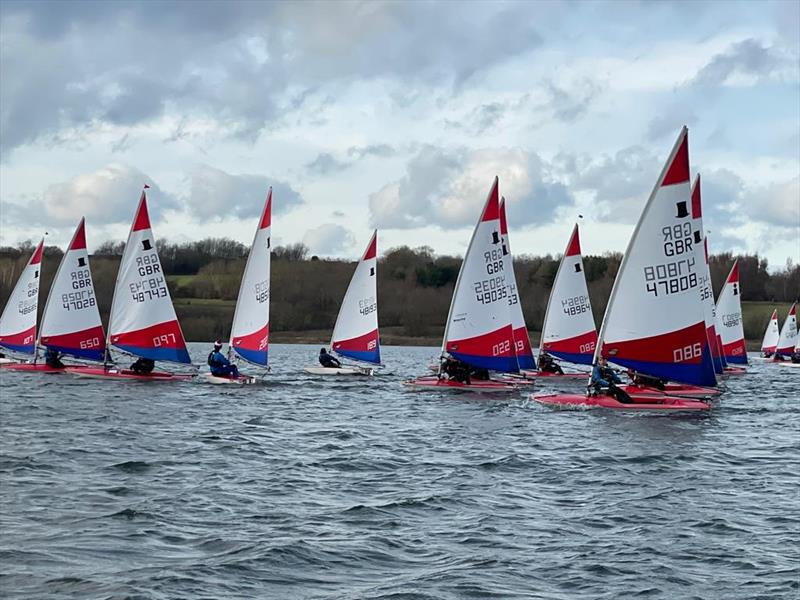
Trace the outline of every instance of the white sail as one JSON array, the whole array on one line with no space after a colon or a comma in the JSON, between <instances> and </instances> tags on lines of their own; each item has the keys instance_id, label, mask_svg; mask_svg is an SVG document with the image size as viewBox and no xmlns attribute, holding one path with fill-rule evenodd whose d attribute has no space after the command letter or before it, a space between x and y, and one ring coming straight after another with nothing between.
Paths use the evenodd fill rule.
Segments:
<instances>
[{"instance_id":1,"label":"white sail","mask_svg":"<svg viewBox=\"0 0 800 600\"><path fill-rule=\"evenodd\" d=\"M268 363L269 315L270 301L271 237L271 222L272 188L270 188L243 274L232 325L229 348L247 361L257 365L266 367Z\"/></svg>"},{"instance_id":2,"label":"white sail","mask_svg":"<svg viewBox=\"0 0 800 600\"><path fill-rule=\"evenodd\" d=\"M695 226L690 211L691 196L689 178L688 133L684 126L648 200L629 243L613 287L599 337L595 360L601 355L618 364L656 377L698 385L716 385L699 288L701 272L695 249Z\"/></svg>"},{"instance_id":3,"label":"white sail","mask_svg":"<svg viewBox=\"0 0 800 600\"><path fill-rule=\"evenodd\" d=\"M798 338L798 334L796 312L796 303L791 307L781 330L775 353L780 356L789 356L792 354Z\"/></svg>"},{"instance_id":4,"label":"white sail","mask_svg":"<svg viewBox=\"0 0 800 600\"><path fill-rule=\"evenodd\" d=\"M776 351L780 337L777 309L774 309L765 331L761 347L761 351L764 353L772 354Z\"/></svg>"},{"instance_id":5,"label":"white sail","mask_svg":"<svg viewBox=\"0 0 800 600\"><path fill-rule=\"evenodd\" d=\"M40 279L40 270L43 251L43 238L20 275L14 288L0 317L0 346L16 352L31 354L35 354L36 328Z\"/></svg>"},{"instance_id":6,"label":"white sail","mask_svg":"<svg viewBox=\"0 0 800 600\"><path fill-rule=\"evenodd\" d=\"M342 356L370 363L379 364L381 360L378 321L377 286L377 229L373 234L361 259L357 265L341 305L333 331L331 343L332 350Z\"/></svg>"},{"instance_id":7,"label":"white sail","mask_svg":"<svg viewBox=\"0 0 800 600\"><path fill-rule=\"evenodd\" d=\"M726 362L737 364L747 364L747 358L743 328L740 295L739 268L737 259L734 264L717 300L716 309L717 328L721 338L722 352Z\"/></svg>"},{"instance_id":8,"label":"white sail","mask_svg":"<svg viewBox=\"0 0 800 600\"><path fill-rule=\"evenodd\" d=\"M593 316L583 264L580 245L578 225L576 223L556 275L546 309L539 351L548 353L573 363L586 364L592 363L598 337Z\"/></svg>"},{"instance_id":9,"label":"white sail","mask_svg":"<svg viewBox=\"0 0 800 600\"><path fill-rule=\"evenodd\" d=\"M104 359L105 345L105 334L102 325L89 264L85 233L85 222L82 218L62 259L52 284L45 307L40 327L40 345L77 357L100 361Z\"/></svg>"},{"instance_id":10,"label":"white sail","mask_svg":"<svg viewBox=\"0 0 800 600\"><path fill-rule=\"evenodd\" d=\"M442 350L455 358L475 367L508 372L518 372L518 367L513 345L513 333L508 302L508 289L506 283L502 242L500 234L498 180L495 178L479 220L475 228L458 276L446 324Z\"/></svg>"},{"instance_id":11,"label":"white sail","mask_svg":"<svg viewBox=\"0 0 800 600\"><path fill-rule=\"evenodd\" d=\"M191 362L180 326L176 316L158 254L150 223L145 192L143 191L121 261L115 287L109 323L109 343L128 353L154 360L163 360L181 363Z\"/></svg>"}]
</instances>

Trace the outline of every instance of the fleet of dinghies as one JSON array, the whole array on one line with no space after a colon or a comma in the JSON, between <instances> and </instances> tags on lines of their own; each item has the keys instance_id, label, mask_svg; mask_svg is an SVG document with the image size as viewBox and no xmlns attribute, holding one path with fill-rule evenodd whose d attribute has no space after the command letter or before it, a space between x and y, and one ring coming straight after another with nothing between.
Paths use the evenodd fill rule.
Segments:
<instances>
[{"instance_id":1,"label":"fleet of dinghies","mask_svg":"<svg viewBox=\"0 0 800 600\"><path fill-rule=\"evenodd\" d=\"M735 261L715 303L703 219L700 174L690 183L688 131L683 127L637 222L617 274L599 333L596 329L583 264L578 224L574 226L556 274L546 308L537 364L531 347L514 272L505 199L500 196L498 178L494 180L470 240L454 288L435 373L404 382L410 389L499 393L515 392L543 377L553 381L585 380L589 373L578 368L565 372L553 361L594 368L584 393L532 394L531 399L543 405L565 407L600 407L624 410L707 410L720 391L720 376L744 372L748 362L743 331L739 266ZM37 332L39 281L44 241L39 243L17 281L0 318L0 346L18 355L34 356L32 360L0 358L0 367L7 371L67 372L81 377L145 381L176 381L193 378L196 372L154 371L154 361L192 365L173 305L151 227L145 190L141 195L117 274L107 333L103 330L89 266L84 219L79 224L55 275ZM229 338L228 360L257 371L257 375L234 372L224 376L204 374L210 383L255 383L268 370L272 191L270 187L244 269ZM330 340L331 351L350 363L337 366L306 366L303 370L312 375L373 375L381 362L377 293L377 230L358 263L341 304ZM777 310L773 311L762 342L763 356L794 367L800 348L794 304L780 330ZM601 383L607 361L627 370L631 383ZM83 361L70 366L40 361L40 353ZM131 369L118 367L111 353L137 358Z\"/></svg>"}]
</instances>

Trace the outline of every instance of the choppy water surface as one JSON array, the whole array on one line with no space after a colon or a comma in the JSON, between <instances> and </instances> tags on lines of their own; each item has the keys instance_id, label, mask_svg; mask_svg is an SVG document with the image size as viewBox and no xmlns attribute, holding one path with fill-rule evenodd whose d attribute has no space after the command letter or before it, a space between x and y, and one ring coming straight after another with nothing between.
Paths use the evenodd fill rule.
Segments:
<instances>
[{"instance_id":1,"label":"choppy water surface","mask_svg":"<svg viewBox=\"0 0 800 600\"><path fill-rule=\"evenodd\" d=\"M627 415L597 411L559 411L532 404L524 393L501 399L404 391L399 383L436 357L436 349L384 348L389 373L370 380L318 380L298 373L300 365L315 360L316 346L277 346L271 349L272 372L265 386L235 388L196 383L136 384L17 373L2 373L0 485L0 594L15 598L616 598L797 598L800 556L799 484L800 370L755 363L747 376L727 378L728 391L710 415ZM194 357L203 363L207 347L195 346Z\"/></svg>"}]
</instances>

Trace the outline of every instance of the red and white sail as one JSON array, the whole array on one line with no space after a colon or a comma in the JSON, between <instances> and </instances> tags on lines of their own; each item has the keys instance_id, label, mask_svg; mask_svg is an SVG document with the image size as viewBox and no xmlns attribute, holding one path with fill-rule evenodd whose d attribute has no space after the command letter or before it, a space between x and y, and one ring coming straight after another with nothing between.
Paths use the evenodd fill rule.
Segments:
<instances>
[{"instance_id":1,"label":"red and white sail","mask_svg":"<svg viewBox=\"0 0 800 600\"><path fill-rule=\"evenodd\" d=\"M331 349L339 355L357 360L380 365L380 344L378 322L377 283L377 230L375 230L363 255L357 265L342 302L332 334Z\"/></svg>"},{"instance_id":2,"label":"red and white sail","mask_svg":"<svg viewBox=\"0 0 800 600\"><path fill-rule=\"evenodd\" d=\"M521 299L519 295L513 265L513 256L511 251L505 206L505 198L501 198L499 206L501 234L504 247L504 266L508 296L508 303L513 332L514 348L519 369L533 369L535 365L531 346L522 308Z\"/></svg>"},{"instance_id":3,"label":"red and white sail","mask_svg":"<svg viewBox=\"0 0 800 600\"><path fill-rule=\"evenodd\" d=\"M519 371L513 345L513 332L508 304L508 289L506 284L503 246L500 231L498 182L495 178L479 220L475 228L457 279L445 329L442 351L472 366L498 371L515 372Z\"/></svg>"},{"instance_id":4,"label":"red and white sail","mask_svg":"<svg viewBox=\"0 0 800 600\"><path fill-rule=\"evenodd\" d=\"M735 261L717 300L716 309L717 327L721 338L722 352L726 362L736 364L747 364L747 358L743 328L740 292L739 270L738 261Z\"/></svg>"},{"instance_id":5,"label":"red and white sail","mask_svg":"<svg viewBox=\"0 0 800 600\"><path fill-rule=\"evenodd\" d=\"M692 210L692 216L695 222L695 249L697 253L697 261L700 266L700 284L699 288L701 300L703 304L705 325L714 368L717 374L722 374L724 370L717 338L715 322L715 309L713 289L708 258L707 241L703 225L701 189L701 176L697 174L691 190Z\"/></svg>"},{"instance_id":6,"label":"red and white sail","mask_svg":"<svg viewBox=\"0 0 800 600\"><path fill-rule=\"evenodd\" d=\"M45 307L40 326L40 345L77 357L99 361L103 360L105 349L105 335L101 320L91 274L85 236L85 222L82 218L62 259L52 284Z\"/></svg>"},{"instance_id":7,"label":"red and white sail","mask_svg":"<svg viewBox=\"0 0 800 600\"><path fill-rule=\"evenodd\" d=\"M779 356L791 356L798 341L798 334L796 312L796 302L791 307L786 319L781 330L779 339L774 353Z\"/></svg>"},{"instance_id":8,"label":"red and white sail","mask_svg":"<svg viewBox=\"0 0 800 600\"><path fill-rule=\"evenodd\" d=\"M699 290L702 273L695 248L695 224L691 216L691 197L687 130L684 126L649 198L629 243L614 284L600 333L594 360L602 355L611 361L639 372L671 380L699 385L715 385L716 381L705 325L704 313Z\"/></svg>"},{"instance_id":9,"label":"red and white sail","mask_svg":"<svg viewBox=\"0 0 800 600\"><path fill-rule=\"evenodd\" d=\"M109 321L109 344L129 353L154 360L162 360L183 363L191 362L180 326L177 319L158 254L148 214L146 195L143 191L119 267Z\"/></svg>"},{"instance_id":10,"label":"red and white sail","mask_svg":"<svg viewBox=\"0 0 800 600\"><path fill-rule=\"evenodd\" d=\"M777 308L773 312L766 328L761 347L762 353L769 354L774 354L776 351L780 337Z\"/></svg>"},{"instance_id":11,"label":"red and white sail","mask_svg":"<svg viewBox=\"0 0 800 600\"><path fill-rule=\"evenodd\" d=\"M43 239L42 239L20 275L0 317L0 346L16 352L31 354L35 354L36 329L40 276L40 269L43 250Z\"/></svg>"},{"instance_id":12,"label":"red and white sail","mask_svg":"<svg viewBox=\"0 0 800 600\"><path fill-rule=\"evenodd\" d=\"M576 223L557 272L546 310L541 338L540 353L545 352L570 362L584 364L592 364L598 338L590 302L581 253L578 225Z\"/></svg>"},{"instance_id":13,"label":"red and white sail","mask_svg":"<svg viewBox=\"0 0 800 600\"><path fill-rule=\"evenodd\" d=\"M266 367L268 363L271 251L271 222L272 188L270 188L248 257L240 286L228 347L245 360L254 364Z\"/></svg>"}]
</instances>

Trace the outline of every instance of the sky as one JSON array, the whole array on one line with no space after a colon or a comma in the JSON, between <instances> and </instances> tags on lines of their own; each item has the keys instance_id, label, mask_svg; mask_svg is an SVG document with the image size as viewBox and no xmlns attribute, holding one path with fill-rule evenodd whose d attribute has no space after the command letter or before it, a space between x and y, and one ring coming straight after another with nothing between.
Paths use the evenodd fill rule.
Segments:
<instances>
[{"instance_id":1,"label":"sky","mask_svg":"<svg viewBox=\"0 0 800 600\"><path fill-rule=\"evenodd\" d=\"M107 240L125 240L143 183L148 185L151 216L156 238L179 242L226 236L250 244L269 185L273 187L273 243L305 243L314 255L358 258L377 226L380 253L395 245L430 246L438 254L463 254L495 174L507 199L511 242L515 254L562 254L574 222L580 218L584 254L623 250L682 125L688 125L692 170L701 173L705 221L711 252L756 252L768 258L772 269L800 260L800 2L707 2L422 2L17 2L0 2L0 245L47 236L47 244L66 245L81 215L86 217L89 250Z\"/></svg>"}]
</instances>

